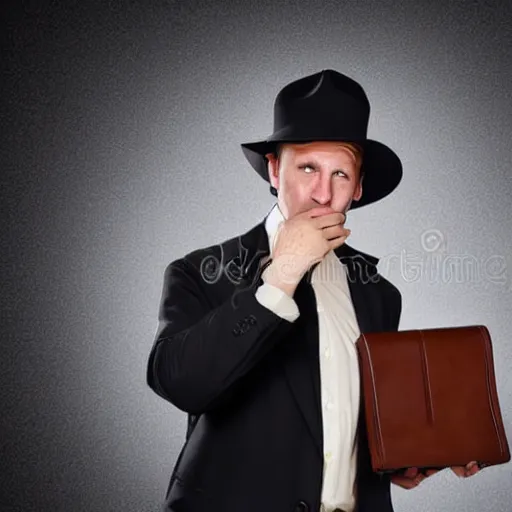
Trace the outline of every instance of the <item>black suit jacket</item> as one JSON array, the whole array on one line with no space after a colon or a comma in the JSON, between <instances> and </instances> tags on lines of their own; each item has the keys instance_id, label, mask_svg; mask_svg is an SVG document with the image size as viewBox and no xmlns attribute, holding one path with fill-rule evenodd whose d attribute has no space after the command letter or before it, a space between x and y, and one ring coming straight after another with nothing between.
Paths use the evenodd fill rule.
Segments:
<instances>
[{"instance_id":1,"label":"black suit jacket","mask_svg":"<svg viewBox=\"0 0 512 512\"><path fill-rule=\"evenodd\" d=\"M320 396L318 325L314 292L310 283L311 269L304 277L293 294L301 315L295 322L288 322L260 304L255 297L255 291L262 283L259 262L270 253L264 220L247 232L221 244L197 250L169 264L166 270L159 316L159 328L148 360L147 383L156 393L188 414L186 441L172 473L163 509L168 512L318 512L320 505L323 465L323 435ZM377 259L343 244L334 253L347 265L350 291L361 332L397 330L401 311L401 297L398 289L376 272ZM372 473L367 442L363 404L361 400L358 433L357 512L392 512L389 477Z\"/></svg>"}]
</instances>

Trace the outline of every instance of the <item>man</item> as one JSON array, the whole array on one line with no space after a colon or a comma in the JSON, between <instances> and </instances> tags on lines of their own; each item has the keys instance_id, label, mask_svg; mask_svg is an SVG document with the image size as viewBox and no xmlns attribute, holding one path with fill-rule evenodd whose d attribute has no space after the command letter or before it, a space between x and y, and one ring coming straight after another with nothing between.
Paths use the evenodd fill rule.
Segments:
<instances>
[{"instance_id":1,"label":"man","mask_svg":"<svg viewBox=\"0 0 512 512\"><path fill-rule=\"evenodd\" d=\"M353 80L335 71L325 70L290 83L279 92L274 105L274 133L264 141L241 145L252 167L268 182L278 201L264 220L247 232L217 245L196 250L171 263L166 270L158 329L148 364L147 383L157 394L189 414L186 440L171 477L163 510L177 512L336 512L392 512L390 481L410 489L426 477L413 468L392 477L372 472L360 388L357 354L354 343L361 332L398 330L402 299L396 287L377 273L377 259L344 243L351 232L344 227L347 211L379 200L394 191L402 176L402 163L391 149L366 137L370 106L363 88ZM474 465L453 470L468 476L478 468Z\"/></svg>"}]
</instances>

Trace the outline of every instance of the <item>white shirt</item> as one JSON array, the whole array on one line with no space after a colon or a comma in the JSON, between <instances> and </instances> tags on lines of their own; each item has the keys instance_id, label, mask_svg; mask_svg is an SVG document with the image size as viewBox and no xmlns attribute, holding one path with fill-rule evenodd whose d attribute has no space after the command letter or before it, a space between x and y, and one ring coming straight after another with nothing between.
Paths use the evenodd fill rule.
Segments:
<instances>
[{"instance_id":1,"label":"white shirt","mask_svg":"<svg viewBox=\"0 0 512 512\"><path fill-rule=\"evenodd\" d=\"M360 334L350 294L345 267L333 251L329 251L324 258L313 270L311 282L316 298L319 330L320 369L324 447L324 465L321 501L321 512L332 512L336 509L351 512L355 509L355 481L357 465L357 453L355 440L359 410L359 368L355 342ZM300 315L296 302L279 288L264 282L256 291L256 298L261 304L292 323ZM274 240L279 224L285 220L276 202L266 219L265 224L272 257ZM261 277L265 282L265 272Z\"/></svg>"}]
</instances>

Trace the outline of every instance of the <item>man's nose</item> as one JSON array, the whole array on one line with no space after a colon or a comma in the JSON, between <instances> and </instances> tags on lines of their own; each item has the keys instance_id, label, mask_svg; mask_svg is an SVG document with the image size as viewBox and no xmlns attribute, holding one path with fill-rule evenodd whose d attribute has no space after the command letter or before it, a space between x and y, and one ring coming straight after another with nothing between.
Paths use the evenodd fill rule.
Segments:
<instances>
[{"instance_id":1,"label":"man's nose","mask_svg":"<svg viewBox=\"0 0 512 512\"><path fill-rule=\"evenodd\" d=\"M321 205L326 205L331 201L332 197L331 182L329 177L319 177L316 183L311 196L314 201Z\"/></svg>"}]
</instances>

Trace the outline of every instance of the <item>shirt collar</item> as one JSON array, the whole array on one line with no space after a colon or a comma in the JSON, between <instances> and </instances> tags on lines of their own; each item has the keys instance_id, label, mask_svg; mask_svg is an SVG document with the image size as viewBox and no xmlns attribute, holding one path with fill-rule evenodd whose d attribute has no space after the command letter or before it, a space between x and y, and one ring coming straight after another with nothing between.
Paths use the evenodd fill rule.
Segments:
<instances>
[{"instance_id":1,"label":"shirt collar","mask_svg":"<svg viewBox=\"0 0 512 512\"><path fill-rule=\"evenodd\" d=\"M276 202L267 216L265 222L265 227L267 234L270 254L273 255L273 245L280 223L284 222L285 218L278 205Z\"/></svg>"}]
</instances>

